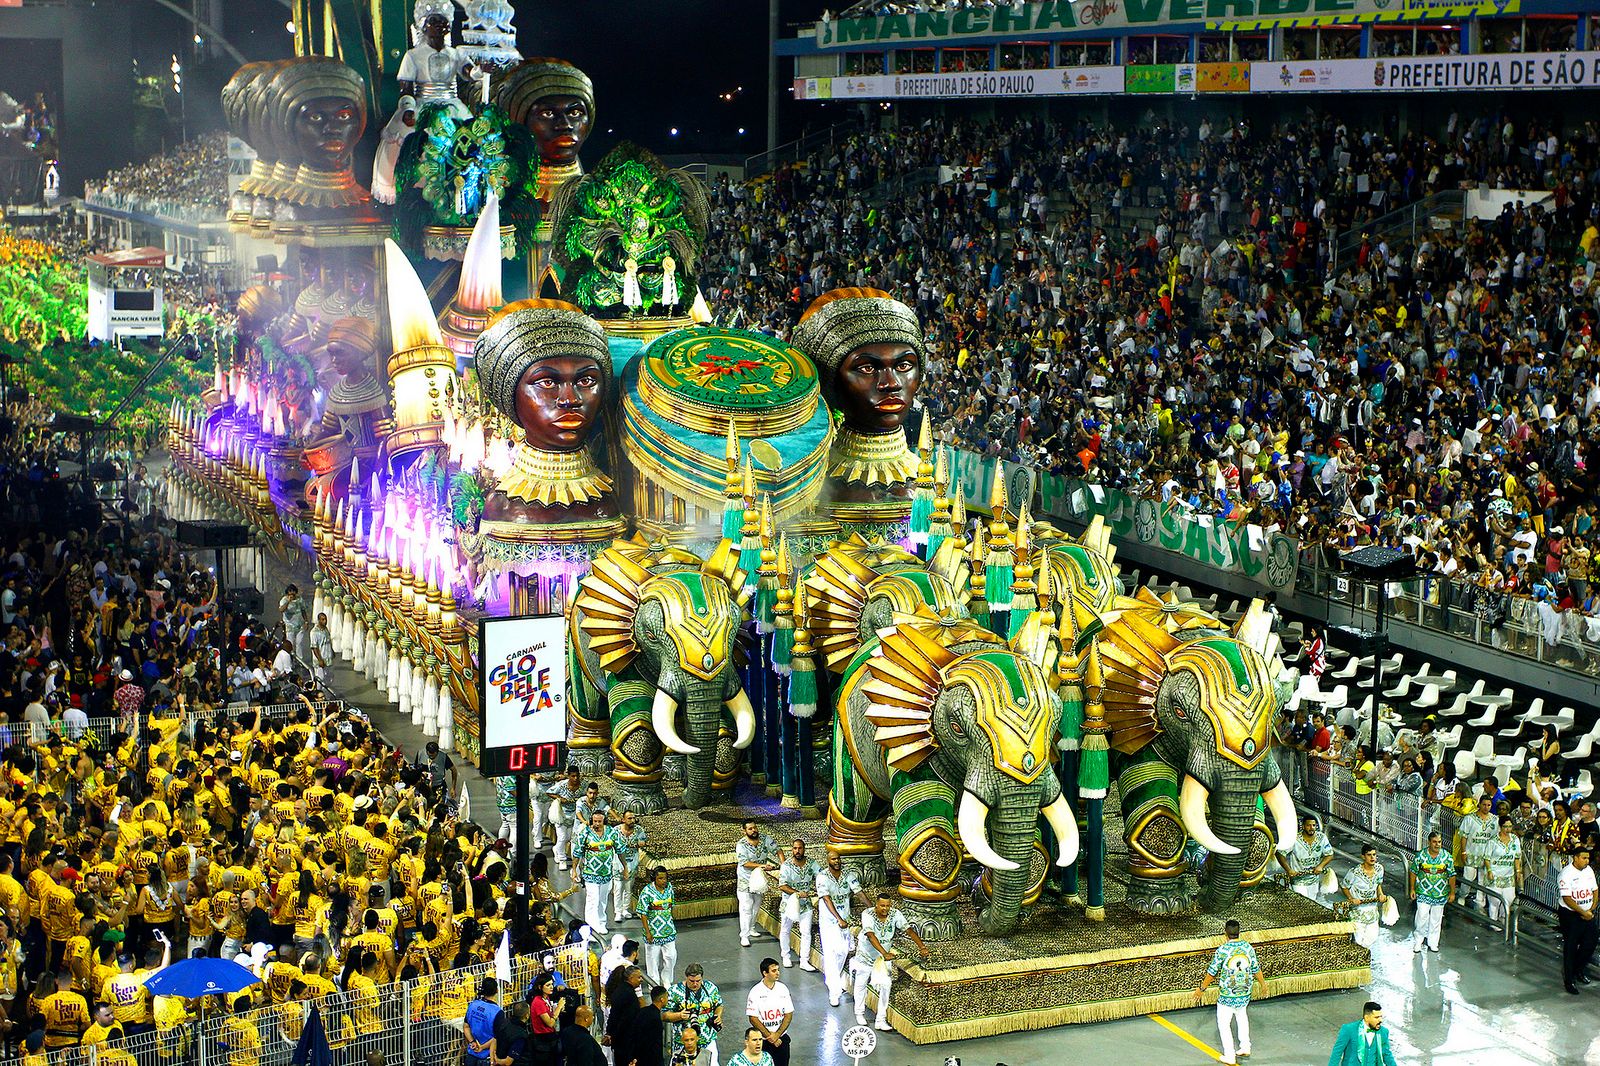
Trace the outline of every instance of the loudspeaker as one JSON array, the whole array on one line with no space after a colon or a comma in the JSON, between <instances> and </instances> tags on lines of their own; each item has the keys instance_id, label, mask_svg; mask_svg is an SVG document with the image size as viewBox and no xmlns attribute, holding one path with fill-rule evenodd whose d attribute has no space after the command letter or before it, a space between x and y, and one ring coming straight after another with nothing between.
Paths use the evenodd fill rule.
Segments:
<instances>
[{"instance_id":1,"label":"loudspeaker","mask_svg":"<svg viewBox=\"0 0 1600 1066\"><path fill-rule=\"evenodd\" d=\"M242 586L227 590L224 599L224 607L232 612L251 615L260 615L264 609L264 597L260 590L249 586Z\"/></svg>"},{"instance_id":2,"label":"loudspeaker","mask_svg":"<svg viewBox=\"0 0 1600 1066\"><path fill-rule=\"evenodd\" d=\"M249 543L248 528L242 524L212 519L177 522L176 537L181 543L198 548L222 549L242 547Z\"/></svg>"}]
</instances>

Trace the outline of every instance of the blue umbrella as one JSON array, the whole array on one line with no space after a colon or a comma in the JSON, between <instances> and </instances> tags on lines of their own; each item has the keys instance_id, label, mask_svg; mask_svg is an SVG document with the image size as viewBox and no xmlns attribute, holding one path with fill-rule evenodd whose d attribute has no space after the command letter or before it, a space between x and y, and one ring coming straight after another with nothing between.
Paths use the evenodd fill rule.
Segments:
<instances>
[{"instance_id":1,"label":"blue umbrella","mask_svg":"<svg viewBox=\"0 0 1600 1066\"><path fill-rule=\"evenodd\" d=\"M292 1066L332 1066L332 1055L317 1004L313 1004L292 1057Z\"/></svg>"},{"instance_id":2,"label":"blue umbrella","mask_svg":"<svg viewBox=\"0 0 1600 1066\"><path fill-rule=\"evenodd\" d=\"M194 998L210 995L234 993L259 982L260 978L241 965L230 960L207 957L182 960L157 972L144 983L152 994Z\"/></svg>"}]
</instances>

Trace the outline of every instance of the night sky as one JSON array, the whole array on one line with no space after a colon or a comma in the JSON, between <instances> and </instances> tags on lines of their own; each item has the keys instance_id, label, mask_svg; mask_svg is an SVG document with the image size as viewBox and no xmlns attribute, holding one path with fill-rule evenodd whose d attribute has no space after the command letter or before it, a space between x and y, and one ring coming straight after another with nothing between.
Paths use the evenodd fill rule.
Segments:
<instances>
[{"instance_id":1,"label":"night sky","mask_svg":"<svg viewBox=\"0 0 1600 1066\"><path fill-rule=\"evenodd\" d=\"M595 158L617 139L631 139L660 153L697 152L752 154L765 148L767 0L515 0L520 49L525 56L548 55L568 59L589 73L596 86L598 123L585 155ZM228 37L252 59L285 55L291 42L284 28L287 10L275 0L228 0ZM785 26L817 16L822 0L782 0ZM800 114L784 109L784 139L798 134ZM779 67L786 89L789 66ZM734 93L731 103L719 98Z\"/></svg>"}]
</instances>

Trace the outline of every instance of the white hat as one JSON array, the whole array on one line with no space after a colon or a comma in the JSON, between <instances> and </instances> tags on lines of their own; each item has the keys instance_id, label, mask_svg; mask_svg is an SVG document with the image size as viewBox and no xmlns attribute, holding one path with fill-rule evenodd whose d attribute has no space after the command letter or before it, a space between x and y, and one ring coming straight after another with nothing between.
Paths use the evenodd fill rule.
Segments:
<instances>
[{"instance_id":1,"label":"white hat","mask_svg":"<svg viewBox=\"0 0 1600 1066\"><path fill-rule=\"evenodd\" d=\"M123 669L119 676L121 681L132 681L134 676L131 671L127 669Z\"/></svg>"}]
</instances>

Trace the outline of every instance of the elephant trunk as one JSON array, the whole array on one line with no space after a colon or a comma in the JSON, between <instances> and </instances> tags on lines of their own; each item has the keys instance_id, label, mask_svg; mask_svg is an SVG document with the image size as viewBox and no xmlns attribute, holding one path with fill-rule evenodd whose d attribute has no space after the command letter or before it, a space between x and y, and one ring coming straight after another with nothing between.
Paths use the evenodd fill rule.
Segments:
<instances>
[{"instance_id":1,"label":"elephant trunk","mask_svg":"<svg viewBox=\"0 0 1600 1066\"><path fill-rule=\"evenodd\" d=\"M687 740L696 749L688 755L685 777L684 802L686 808L697 809L706 806L710 799L722 720L722 699L719 685L695 684L689 687L683 713Z\"/></svg>"},{"instance_id":2,"label":"elephant trunk","mask_svg":"<svg viewBox=\"0 0 1600 1066\"><path fill-rule=\"evenodd\" d=\"M1232 905L1237 898L1241 879L1251 857L1251 840L1257 816L1257 801L1261 794L1259 773L1225 774L1210 796L1209 823L1212 829L1232 851L1213 851L1210 861L1210 875L1203 899L1206 908L1214 912Z\"/></svg>"},{"instance_id":3,"label":"elephant trunk","mask_svg":"<svg viewBox=\"0 0 1600 1066\"><path fill-rule=\"evenodd\" d=\"M1014 930L1020 917L1023 900L1031 886L1033 856L1040 806L1036 788L1017 787L1003 792L987 818L987 839L992 850L1005 860L1010 868L991 868L989 872L990 905L980 913L980 924L987 935L1004 935Z\"/></svg>"}]
</instances>

